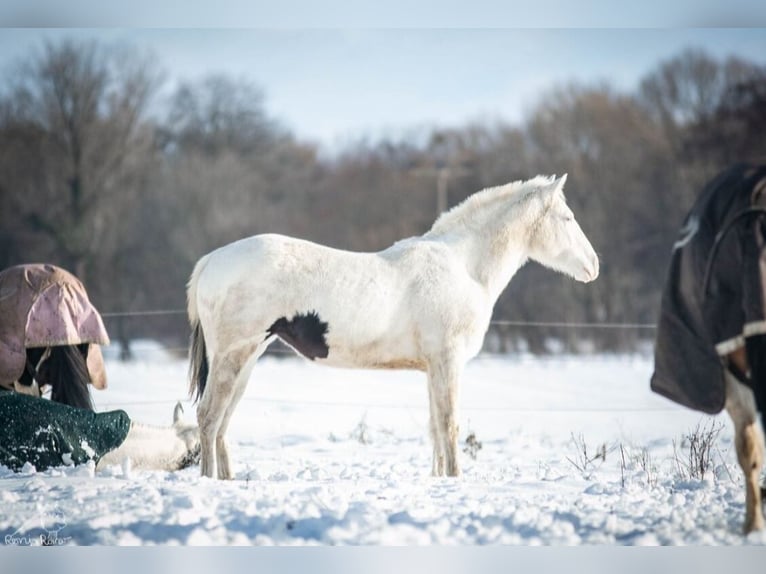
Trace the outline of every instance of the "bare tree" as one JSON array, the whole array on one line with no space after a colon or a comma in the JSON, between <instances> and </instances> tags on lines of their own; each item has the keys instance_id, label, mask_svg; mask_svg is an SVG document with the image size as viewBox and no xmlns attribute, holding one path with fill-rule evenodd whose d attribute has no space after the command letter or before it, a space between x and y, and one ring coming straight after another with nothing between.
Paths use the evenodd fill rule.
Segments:
<instances>
[{"instance_id":1,"label":"bare tree","mask_svg":"<svg viewBox=\"0 0 766 574\"><path fill-rule=\"evenodd\" d=\"M256 153L272 146L284 134L275 121L267 116L264 106L264 96L262 90L246 80L236 80L222 74L213 74L195 82L184 82L179 85L172 97L167 123L169 134L174 144L186 150L193 149L212 156L225 151L234 151L242 155Z\"/></svg>"},{"instance_id":2,"label":"bare tree","mask_svg":"<svg viewBox=\"0 0 766 574\"><path fill-rule=\"evenodd\" d=\"M22 221L33 241L47 240L51 246L48 251L81 278L85 278L96 257L113 238L114 226L123 219L142 183L146 162L153 149L153 129L145 121L146 107L160 77L146 59L136 58L132 53L91 42L65 41L59 44L46 44L42 50L22 63L19 73L11 77L0 99L0 186L15 217ZM35 246L31 253L46 252Z\"/></svg>"},{"instance_id":3,"label":"bare tree","mask_svg":"<svg viewBox=\"0 0 766 574\"><path fill-rule=\"evenodd\" d=\"M306 208L307 195L317 172L316 150L312 146L298 142L265 112L263 94L256 85L218 74L193 82L182 82L171 96L168 118L163 127L163 146L165 162L160 193L154 199L164 215L160 226L166 229L167 247L174 254L168 259L181 267L178 272L185 282L196 259L211 249L243 237L268 231L292 232L298 219L294 214Z\"/></svg>"},{"instance_id":4,"label":"bare tree","mask_svg":"<svg viewBox=\"0 0 766 574\"><path fill-rule=\"evenodd\" d=\"M423 234L433 222L437 205L450 207L477 190L536 175L569 173L566 196L602 259L601 277L593 286L581 287L530 264L516 276L496 306L495 318L537 321L654 322L663 275L679 223L704 181L725 162L766 156L766 73L763 66L735 58L718 60L699 50L686 50L650 71L633 94L606 85L564 85L545 94L523 124L477 123L446 129L417 129L398 140L361 138L334 158L320 157L316 146L296 138L269 115L264 94L256 84L219 74L179 85L171 95L165 116L150 118L147 110L160 78L153 64L133 51L95 43L67 41L44 46L25 60L0 89L0 266L33 259L62 264L87 280L89 290L109 309L183 308L187 277L199 256L220 245L255 233L278 232L353 250L378 250L405 236ZM553 336L575 350L582 344L582 332L508 326L496 328L495 349L508 349L521 340L533 351L543 351ZM183 316L110 324L116 335L185 338L187 326ZM600 347L620 349L635 343L635 333L601 333ZM461 173L437 186L445 168Z\"/></svg>"},{"instance_id":5,"label":"bare tree","mask_svg":"<svg viewBox=\"0 0 766 574\"><path fill-rule=\"evenodd\" d=\"M695 159L695 163L721 167L739 161L763 162L766 158L766 91L766 66L763 66L751 77L728 86L712 115L696 120L689 128L683 142L683 157Z\"/></svg>"},{"instance_id":6,"label":"bare tree","mask_svg":"<svg viewBox=\"0 0 766 574\"><path fill-rule=\"evenodd\" d=\"M664 272L667 239L673 236L680 212L666 191L673 186L668 180L669 150L657 125L629 96L619 93L607 85L583 86L571 85L556 89L543 98L531 116L526 127L528 167L531 173L569 173L566 197L601 258L602 268L598 282L588 289L570 285L557 276L544 276L533 267L522 271L510 286L510 298L499 302L509 316L532 320L581 322L653 322L659 293L654 279ZM529 342L546 335L561 338L574 349L582 340L582 332L534 330L526 334ZM602 337L602 343L613 348L623 348L635 342L636 333L625 331Z\"/></svg>"},{"instance_id":7,"label":"bare tree","mask_svg":"<svg viewBox=\"0 0 766 574\"><path fill-rule=\"evenodd\" d=\"M763 67L737 57L731 57L721 60L715 58L703 50L690 48L662 63L642 79L638 92L637 99L651 117L661 125L665 138L678 162L677 169L680 179L683 202L689 206L702 185L724 167L724 163L710 162L710 158L693 153L697 147L695 142L701 135L699 130L694 133L694 126L709 125L735 86L746 84L763 74ZM717 141L715 146L721 148L725 147L724 141Z\"/></svg>"}]
</instances>

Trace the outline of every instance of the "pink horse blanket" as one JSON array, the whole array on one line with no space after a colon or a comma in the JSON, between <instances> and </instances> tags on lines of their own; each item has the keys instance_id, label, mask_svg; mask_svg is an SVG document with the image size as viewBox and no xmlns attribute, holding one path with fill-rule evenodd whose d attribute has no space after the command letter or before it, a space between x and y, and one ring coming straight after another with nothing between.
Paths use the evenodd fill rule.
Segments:
<instances>
[{"instance_id":1,"label":"pink horse blanket","mask_svg":"<svg viewBox=\"0 0 766 574\"><path fill-rule=\"evenodd\" d=\"M0 272L0 387L13 388L13 383L19 379L26 367L26 348L90 344L87 361L91 382L96 388L102 389L106 387L106 375L100 345L110 344L101 316L89 301L85 288L79 280L67 271L49 264L26 264L12 267Z\"/></svg>"}]
</instances>

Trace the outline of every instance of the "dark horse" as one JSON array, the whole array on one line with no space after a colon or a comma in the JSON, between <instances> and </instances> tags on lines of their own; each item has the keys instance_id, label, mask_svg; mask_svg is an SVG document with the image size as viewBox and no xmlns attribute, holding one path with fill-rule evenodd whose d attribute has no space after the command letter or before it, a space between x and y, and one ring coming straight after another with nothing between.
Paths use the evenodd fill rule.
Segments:
<instances>
[{"instance_id":1,"label":"dark horse","mask_svg":"<svg viewBox=\"0 0 766 574\"><path fill-rule=\"evenodd\" d=\"M726 409L734 424L737 456L745 477L746 503L745 532L763 529L762 490L758 483L764 460L763 428L758 426L758 412L766 416L766 165L739 164L724 171L706 185L687 217L675 244L662 301L655 351L655 371L650 384L653 390L685 406L712 414Z\"/></svg>"},{"instance_id":2,"label":"dark horse","mask_svg":"<svg viewBox=\"0 0 766 574\"><path fill-rule=\"evenodd\" d=\"M35 264L15 266L0 272L0 387L37 397L50 387L52 400L75 407L94 410L87 384L100 388L107 386L100 346L109 342L101 317L91 303L81 282L66 271L52 265Z\"/></svg>"}]
</instances>

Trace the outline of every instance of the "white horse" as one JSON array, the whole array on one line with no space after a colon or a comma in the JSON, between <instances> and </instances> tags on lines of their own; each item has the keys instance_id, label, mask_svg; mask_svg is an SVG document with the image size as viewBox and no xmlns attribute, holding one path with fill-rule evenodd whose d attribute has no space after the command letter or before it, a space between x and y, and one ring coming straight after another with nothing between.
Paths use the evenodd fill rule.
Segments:
<instances>
[{"instance_id":1,"label":"white horse","mask_svg":"<svg viewBox=\"0 0 766 574\"><path fill-rule=\"evenodd\" d=\"M132 469L174 471L183 469L196 463L199 458L200 448L199 433L196 425L185 423L182 419L183 408L179 402L174 409L172 426L166 427L143 424L132 421L126 438L120 446L104 455L97 464L97 470L112 465L124 465L127 458Z\"/></svg>"},{"instance_id":2,"label":"white horse","mask_svg":"<svg viewBox=\"0 0 766 574\"><path fill-rule=\"evenodd\" d=\"M249 237L216 250L198 260L188 285L188 312L192 330L190 389L199 401L197 414L200 432L202 476L230 479L232 474L225 441L226 429L256 361L277 337L307 358L321 364L343 367L422 370L427 374L430 403L430 430L433 446L432 474L457 476L460 472L457 454L459 380L465 363L480 352L496 300L519 268L530 258L585 283L597 278L599 259L565 202L563 191L566 176L557 179L542 176L478 192L439 218L426 234L398 242L378 253L360 253L337 250L298 239L272 234Z\"/></svg>"}]
</instances>

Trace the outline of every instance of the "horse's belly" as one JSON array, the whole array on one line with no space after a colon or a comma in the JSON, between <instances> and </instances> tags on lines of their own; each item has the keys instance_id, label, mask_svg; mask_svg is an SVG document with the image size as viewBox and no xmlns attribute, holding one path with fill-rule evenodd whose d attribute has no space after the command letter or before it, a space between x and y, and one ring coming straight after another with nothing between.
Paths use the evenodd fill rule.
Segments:
<instances>
[{"instance_id":1,"label":"horse's belly","mask_svg":"<svg viewBox=\"0 0 766 574\"><path fill-rule=\"evenodd\" d=\"M374 369L395 370L412 370L427 371L427 366L424 360L406 357L398 358L381 358L350 356L345 355L333 357L332 354L325 359L320 359L316 361L317 363L330 366L344 368Z\"/></svg>"},{"instance_id":2,"label":"horse's belly","mask_svg":"<svg viewBox=\"0 0 766 574\"><path fill-rule=\"evenodd\" d=\"M382 341L371 342L366 344L329 344L329 351L327 357L317 361L318 363L347 368L384 369L395 369L426 370L425 360L417 354L415 345L400 339L395 343L386 343Z\"/></svg>"}]
</instances>

